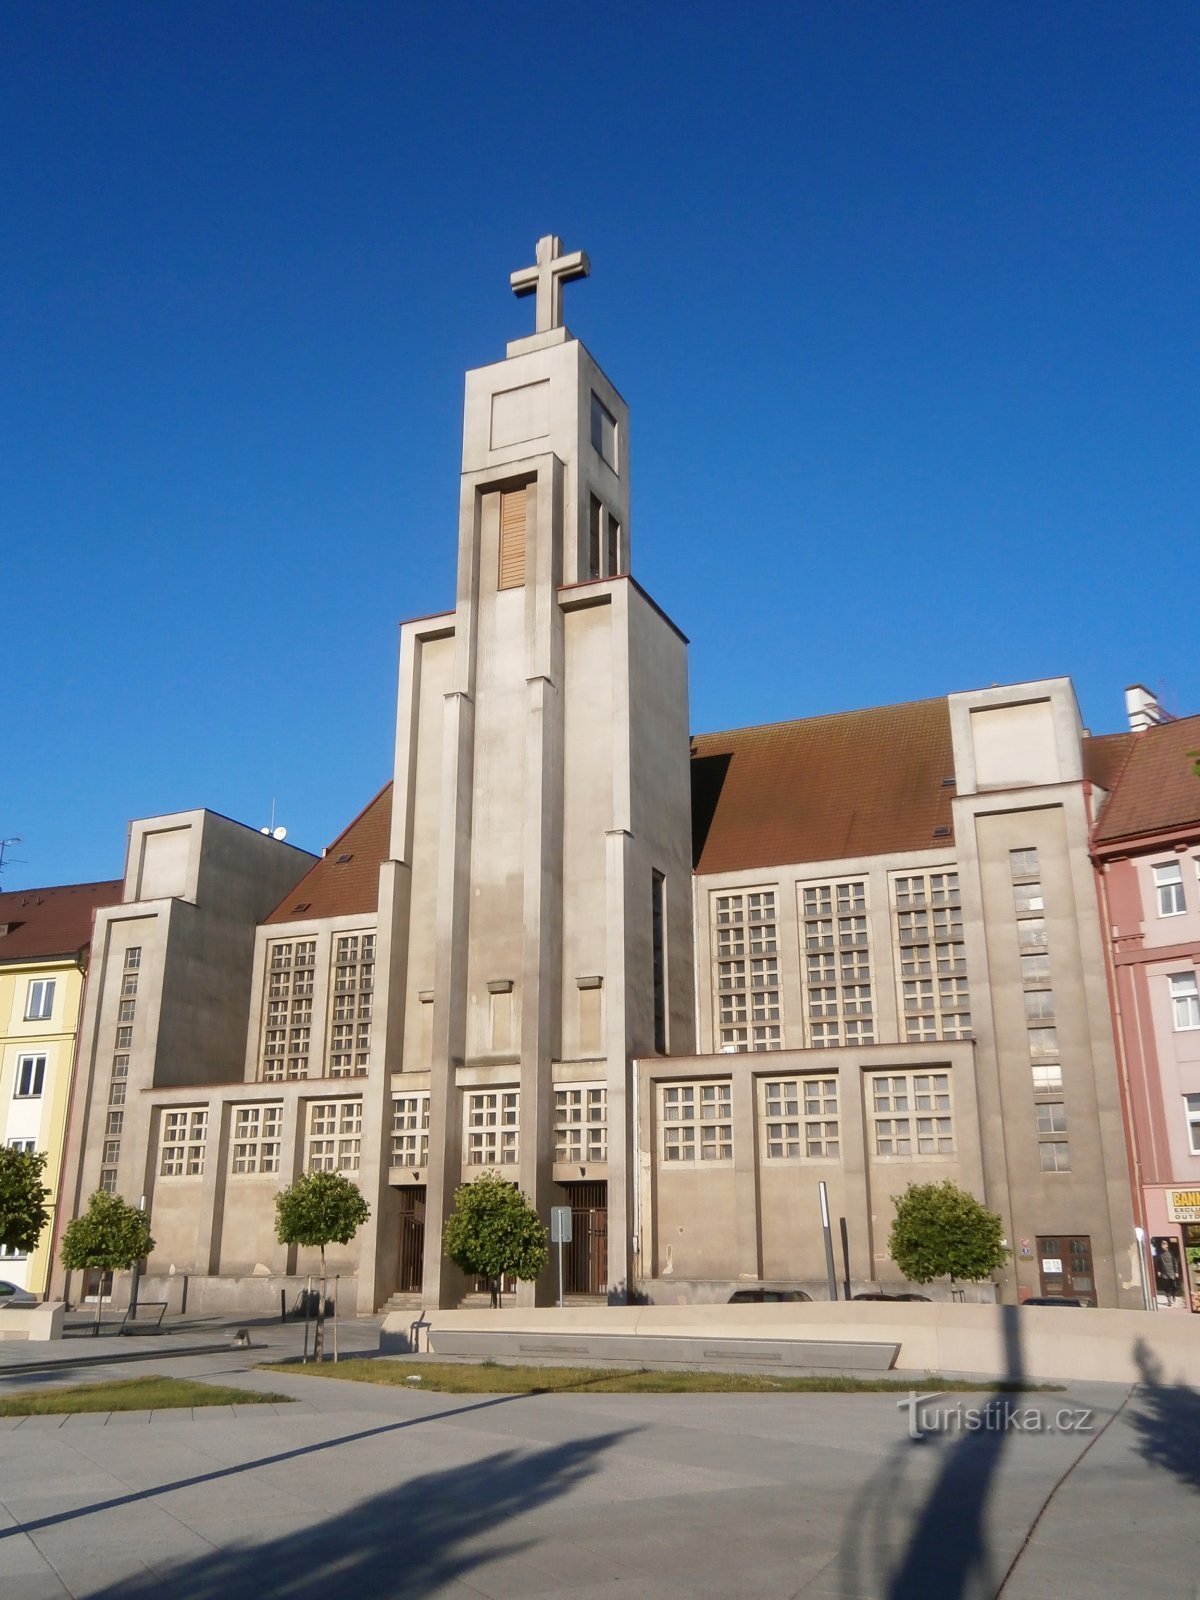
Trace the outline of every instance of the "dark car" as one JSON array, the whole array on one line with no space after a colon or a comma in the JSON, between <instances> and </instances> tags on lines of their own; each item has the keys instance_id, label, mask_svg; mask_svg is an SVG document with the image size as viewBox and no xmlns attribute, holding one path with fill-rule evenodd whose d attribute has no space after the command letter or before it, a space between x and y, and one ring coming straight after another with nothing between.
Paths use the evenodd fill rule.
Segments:
<instances>
[{"instance_id":1,"label":"dark car","mask_svg":"<svg viewBox=\"0 0 1200 1600\"><path fill-rule=\"evenodd\" d=\"M757 1287L736 1290L730 1297L728 1303L733 1304L776 1302L811 1302L812 1298L809 1294L799 1288L783 1288Z\"/></svg>"},{"instance_id":2,"label":"dark car","mask_svg":"<svg viewBox=\"0 0 1200 1600\"><path fill-rule=\"evenodd\" d=\"M1083 1307L1089 1303L1078 1298L1061 1296L1044 1296L1040 1297L1030 1297L1021 1303L1028 1306L1060 1306Z\"/></svg>"},{"instance_id":3,"label":"dark car","mask_svg":"<svg viewBox=\"0 0 1200 1600\"><path fill-rule=\"evenodd\" d=\"M854 1294L851 1298L855 1301L918 1302L931 1303L930 1297L914 1292L889 1293L879 1292L862 1292Z\"/></svg>"}]
</instances>

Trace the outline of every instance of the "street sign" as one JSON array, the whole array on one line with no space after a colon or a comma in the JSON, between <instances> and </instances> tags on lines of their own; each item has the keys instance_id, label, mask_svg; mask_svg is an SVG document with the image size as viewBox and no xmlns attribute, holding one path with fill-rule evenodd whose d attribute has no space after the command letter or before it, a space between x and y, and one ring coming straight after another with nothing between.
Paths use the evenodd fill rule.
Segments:
<instances>
[{"instance_id":1,"label":"street sign","mask_svg":"<svg viewBox=\"0 0 1200 1600\"><path fill-rule=\"evenodd\" d=\"M552 1243L559 1244L572 1242L572 1212L570 1207L551 1207L551 1230L550 1235Z\"/></svg>"}]
</instances>

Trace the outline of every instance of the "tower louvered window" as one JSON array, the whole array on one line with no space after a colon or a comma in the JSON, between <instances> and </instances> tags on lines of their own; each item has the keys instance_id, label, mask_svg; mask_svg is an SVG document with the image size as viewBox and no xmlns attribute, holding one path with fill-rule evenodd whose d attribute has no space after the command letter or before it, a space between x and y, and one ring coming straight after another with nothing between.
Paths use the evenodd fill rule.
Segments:
<instances>
[{"instance_id":1,"label":"tower louvered window","mask_svg":"<svg viewBox=\"0 0 1200 1600\"><path fill-rule=\"evenodd\" d=\"M522 487L516 490L501 492L500 499L499 565L498 586L501 590L525 585L527 502L527 489Z\"/></svg>"}]
</instances>

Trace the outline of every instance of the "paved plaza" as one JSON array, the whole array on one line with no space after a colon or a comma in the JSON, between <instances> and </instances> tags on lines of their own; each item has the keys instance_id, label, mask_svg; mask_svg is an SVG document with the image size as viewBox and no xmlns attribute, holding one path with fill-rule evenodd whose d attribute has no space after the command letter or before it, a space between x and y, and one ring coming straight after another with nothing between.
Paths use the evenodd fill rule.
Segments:
<instances>
[{"instance_id":1,"label":"paved plaza","mask_svg":"<svg viewBox=\"0 0 1200 1600\"><path fill-rule=\"evenodd\" d=\"M161 1341L65 1340L55 1353L71 1366L13 1372L47 1349L0 1347L0 1389L155 1371L271 1389L298 1397L288 1406L0 1420L0 1596L7 1600L86 1596L112 1600L442 1596L663 1597L867 1596L905 1600L1003 1595L1009 1600L1139 1596L1139 1600L1194 1600L1200 1592L1200 1396L1167 1383L1135 1390L1095 1384L997 1402L975 1427L955 1409L986 1405L986 1397L949 1395L910 1416L892 1394L458 1397L254 1372L249 1364L297 1347L297 1328L254 1328L255 1351L234 1351L223 1328L196 1324ZM343 1328L342 1351L375 1347L377 1323ZM104 1366L122 1353L148 1358Z\"/></svg>"}]
</instances>

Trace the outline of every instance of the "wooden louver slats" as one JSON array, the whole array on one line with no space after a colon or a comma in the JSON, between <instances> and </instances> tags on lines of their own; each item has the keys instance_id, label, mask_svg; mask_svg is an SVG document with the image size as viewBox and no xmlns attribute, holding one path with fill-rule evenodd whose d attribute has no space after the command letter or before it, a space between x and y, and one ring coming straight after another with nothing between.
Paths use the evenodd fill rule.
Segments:
<instances>
[{"instance_id":1,"label":"wooden louver slats","mask_svg":"<svg viewBox=\"0 0 1200 1600\"><path fill-rule=\"evenodd\" d=\"M499 571L498 588L503 589L522 586L525 581L526 524L527 516L527 489L522 487L515 490L502 492L500 499Z\"/></svg>"}]
</instances>

